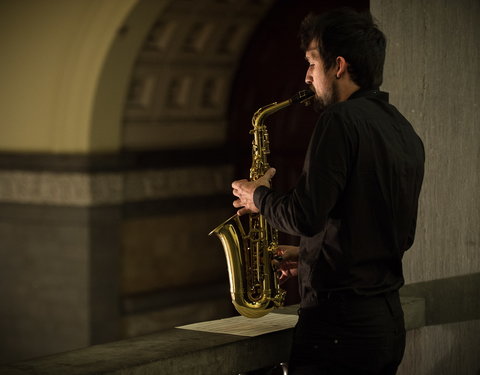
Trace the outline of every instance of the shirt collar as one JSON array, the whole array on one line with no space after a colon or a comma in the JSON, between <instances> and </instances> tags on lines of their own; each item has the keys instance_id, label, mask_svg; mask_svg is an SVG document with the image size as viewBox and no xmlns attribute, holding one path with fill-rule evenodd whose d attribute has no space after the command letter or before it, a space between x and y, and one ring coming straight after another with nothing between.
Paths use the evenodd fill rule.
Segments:
<instances>
[{"instance_id":1,"label":"shirt collar","mask_svg":"<svg viewBox=\"0 0 480 375\"><path fill-rule=\"evenodd\" d=\"M379 88L375 88L371 89L360 89L351 94L349 98L346 100L349 100L362 97L376 97L381 100L387 102L389 101L389 94L386 92L382 91L381 92Z\"/></svg>"}]
</instances>

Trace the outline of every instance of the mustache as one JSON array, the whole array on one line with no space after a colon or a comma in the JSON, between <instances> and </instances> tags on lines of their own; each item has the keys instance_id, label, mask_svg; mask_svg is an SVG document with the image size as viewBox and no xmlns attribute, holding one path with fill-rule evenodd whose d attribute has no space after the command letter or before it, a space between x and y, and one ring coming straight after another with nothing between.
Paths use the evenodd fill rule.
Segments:
<instances>
[{"instance_id":1,"label":"mustache","mask_svg":"<svg viewBox=\"0 0 480 375\"><path fill-rule=\"evenodd\" d=\"M307 85L309 90L313 92L314 94L313 100L312 102L313 106L313 110L318 113L321 113L326 107L325 103L324 102L318 95L313 85Z\"/></svg>"}]
</instances>

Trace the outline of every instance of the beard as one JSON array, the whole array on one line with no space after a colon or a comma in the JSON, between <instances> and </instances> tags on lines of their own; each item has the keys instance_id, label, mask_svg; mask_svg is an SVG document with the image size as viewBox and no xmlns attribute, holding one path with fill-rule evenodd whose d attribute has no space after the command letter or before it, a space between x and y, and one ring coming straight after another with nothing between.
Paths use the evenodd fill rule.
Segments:
<instances>
[{"instance_id":1,"label":"beard","mask_svg":"<svg viewBox=\"0 0 480 375\"><path fill-rule=\"evenodd\" d=\"M321 96L318 95L312 87L311 90L315 92L314 108L316 112L321 112L330 106L338 102L339 100L339 90L337 82L334 80L325 94Z\"/></svg>"}]
</instances>

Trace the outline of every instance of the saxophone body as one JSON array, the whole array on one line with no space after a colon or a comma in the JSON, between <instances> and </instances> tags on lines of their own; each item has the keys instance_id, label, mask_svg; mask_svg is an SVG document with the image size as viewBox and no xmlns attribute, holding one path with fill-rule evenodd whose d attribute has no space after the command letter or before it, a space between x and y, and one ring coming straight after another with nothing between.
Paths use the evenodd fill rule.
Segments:
<instances>
[{"instance_id":1,"label":"saxophone body","mask_svg":"<svg viewBox=\"0 0 480 375\"><path fill-rule=\"evenodd\" d=\"M274 308L282 306L284 302L286 292L280 288L276 273L271 264L275 252L278 246L278 232L268 224L264 216L258 213L241 216L235 214L210 232L210 236L214 234L221 240L227 262L232 302L237 311L243 316L251 318L258 318L267 314ZM267 160L267 156L270 152L267 128L264 121L270 115L294 103L303 103L307 106L314 93L310 91L301 91L290 99L277 103L270 104L257 110L252 118L252 128L250 132L253 136L252 145L252 165L250 169L250 180L256 180L265 174L270 167Z\"/></svg>"}]
</instances>

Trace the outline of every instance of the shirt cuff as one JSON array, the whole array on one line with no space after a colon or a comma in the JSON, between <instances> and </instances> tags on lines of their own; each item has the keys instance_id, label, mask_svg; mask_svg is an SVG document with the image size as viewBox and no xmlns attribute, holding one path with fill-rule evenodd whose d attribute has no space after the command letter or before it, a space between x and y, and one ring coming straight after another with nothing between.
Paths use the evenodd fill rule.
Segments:
<instances>
[{"instance_id":1,"label":"shirt cuff","mask_svg":"<svg viewBox=\"0 0 480 375\"><path fill-rule=\"evenodd\" d=\"M271 189L267 187L262 185L263 186L260 186L255 189L253 197L255 206L259 209L262 214L264 209L263 205L263 201L266 195L268 195L271 191Z\"/></svg>"}]
</instances>

